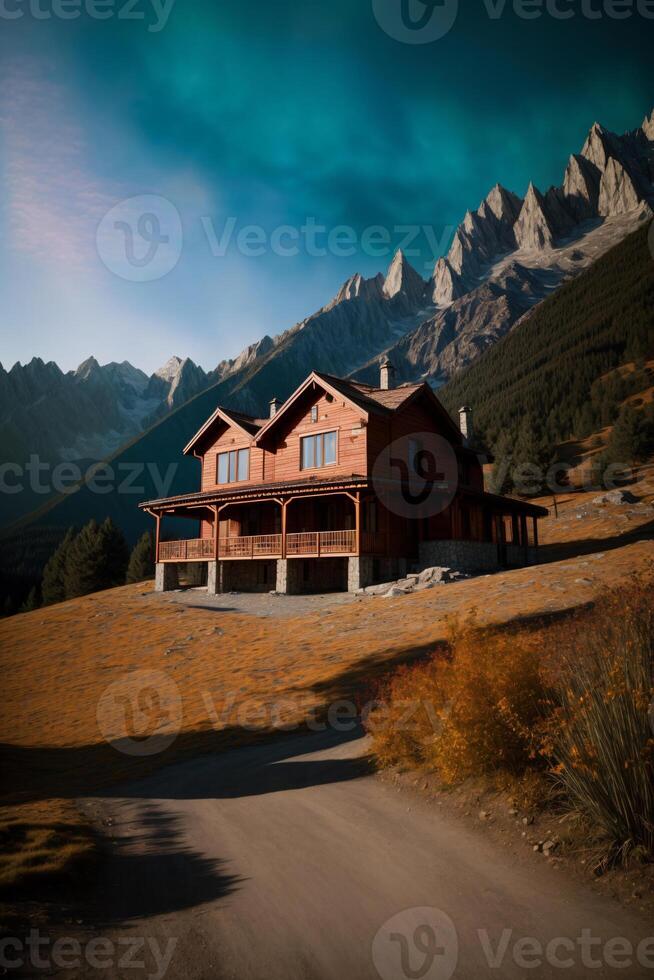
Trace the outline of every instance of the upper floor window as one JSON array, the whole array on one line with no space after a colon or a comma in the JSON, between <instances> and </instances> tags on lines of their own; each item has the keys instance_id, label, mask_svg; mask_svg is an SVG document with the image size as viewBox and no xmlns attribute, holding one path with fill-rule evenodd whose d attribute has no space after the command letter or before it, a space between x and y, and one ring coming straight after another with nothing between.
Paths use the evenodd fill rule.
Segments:
<instances>
[{"instance_id":1,"label":"upper floor window","mask_svg":"<svg viewBox=\"0 0 654 980\"><path fill-rule=\"evenodd\" d=\"M304 437L301 440L301 469L319 468L337 463L337 431L332 431Z\"/></svg>"},{"instance_id":2,"label":"upper floor window","mask_svg":"<svg viewBox=\"0 0 654 980\"><path fill-rule=\"evenodd\" d=\"M247 481L249 477L249 449L240 449L218 454L217 461L217 482L220 484Z\"/></svg>"},{"instance_id":3,"label":"upper floor window","mask_svg":"<svg viewBox=\"0 0 654 980\"><path fill-rule=\"evenodd\" d=\"M318 407L319 406L315 405L311 408L311 420L312 422L316 422L318 421L319 413Z\"/></svg>"}]
</instances>

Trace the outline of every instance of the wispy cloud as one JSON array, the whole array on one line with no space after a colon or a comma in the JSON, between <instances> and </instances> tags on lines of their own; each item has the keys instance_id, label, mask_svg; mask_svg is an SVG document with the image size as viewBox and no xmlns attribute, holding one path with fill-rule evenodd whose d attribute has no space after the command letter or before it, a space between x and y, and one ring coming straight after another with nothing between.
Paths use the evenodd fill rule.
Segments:
<instances>
[{"instance_id":1,"label":"wispy cloud","mask_svg":"<svg viewBox=\"0 0 654 980\"><path fill-rule=\"evenodd\" d=\"M87 165L85 139L67 92L63 86L47 76L42 66L23 63L6 65L2 73L0 89L0 129L2 149L0 159L4 173L4 202L9 247L18 252L26 253L45 263L72 270L87 270L96 263L95 232L98 222L114 201L107 188L95 179Z\"/></svg>"}]
</instances>

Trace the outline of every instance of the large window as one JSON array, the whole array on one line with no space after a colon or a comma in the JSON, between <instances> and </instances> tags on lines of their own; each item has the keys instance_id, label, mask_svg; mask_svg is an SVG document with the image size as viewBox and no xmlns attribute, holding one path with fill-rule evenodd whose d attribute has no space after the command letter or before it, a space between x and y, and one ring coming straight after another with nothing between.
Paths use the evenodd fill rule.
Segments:
<instances>
[{"instance_id":1,"label":"large window","mask_svg":"<svg viewBox=\"0 0 654 980\"><path fill-rule=\"evenodd\" d=\"M218 454L217 460L217 482L220 484L247 481L249 477L249 449L242 449Z\"/></svg>"},{"instance_id":2,"label":"large window","mask_svg":"<svg viewBox=\"0 0 654 980\"><path fill-rule=\"evenodd\" d=\"M335 464L337 460L337 431L332 431L304 437L301 440L301 466L302 470L317 468Z\"/></svg>"}]
</instances>

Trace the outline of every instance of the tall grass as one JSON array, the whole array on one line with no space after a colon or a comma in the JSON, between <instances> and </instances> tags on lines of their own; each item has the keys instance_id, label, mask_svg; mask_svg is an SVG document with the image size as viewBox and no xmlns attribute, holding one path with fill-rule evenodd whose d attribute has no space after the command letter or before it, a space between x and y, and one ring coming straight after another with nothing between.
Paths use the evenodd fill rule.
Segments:
<instances>
[{"instance_id":1,"label":"tall grass","mask_svg":"<svg viewBox=\"0 0 654 980\"><path fill-rule=\"evenodd\" d=\"M448 652L435 656L430 662L401 670L389 680L380 695L382 706L368 719L374 751L380 763L427 767L437 772L444 784L455 784L469 777L500 773L514 777L548 771L569 806L583 815L607 843L607 861L624 860L637 852L654 860L654 609L652 583L641 581L603 595L594 606L555 624L542 624L539 629L480 630L473 623L453 632Z\"/></svg>"},{"instance_id":2,"label":"tall grass","mask_svg":"<svg viewBox=\"0 0 654 980\"><path fill-rule=\"evenodd\" d=\"M556 633L563 641L557 657L558 675L556 682L558 701L546 723L546 738L543 748L551 762L553 775L573 805L589 817L592 822L610 841L608 860L625 859L636 850L654 856L654 732L650 708L654 694L654 616L651 587L640 584L632 590L623 590L605 595L589 620L570 625L567 636L559 626Z\"/></svg>"}]
</instances>

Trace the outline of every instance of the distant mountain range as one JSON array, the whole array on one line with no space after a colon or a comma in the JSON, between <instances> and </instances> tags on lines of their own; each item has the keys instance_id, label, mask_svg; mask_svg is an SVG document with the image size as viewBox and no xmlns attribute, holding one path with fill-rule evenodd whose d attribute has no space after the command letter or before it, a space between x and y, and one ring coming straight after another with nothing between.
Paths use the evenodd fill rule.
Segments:
<instances>
[{"instance_id":1,"label":"distant mountain range","mask_svg":"<svg viewBox=\"0 0 654 980\"><path fill-rule=\"evenodd\" d=\"M366 380L377 379L380 356L389 353L401 381L426 380L437 387L475 360L563 283L573 278L650 217L654 203L654 111L638 129L619 136L594 123L580 153L571 156L561 185L542 193L531 184L524 200L497 184L475 212L468 212L456 231L448 255L437 260L431 279L425 281L399 251L385 274L368 279L354 274L325 307L276 337L266 337L208 373L188 359L173 358L150 378L127 362L101 366L92 358L68 374L38 360L0 372L0 412L3 458L21 462L34 452L49 460L104 458L132 440L122 458L178 462L182 444L218 403L262 416L272 395L285 398L312 368ZM35 505L25 497L15 501L4 522Z\"/></svg>"}]
</instances>

